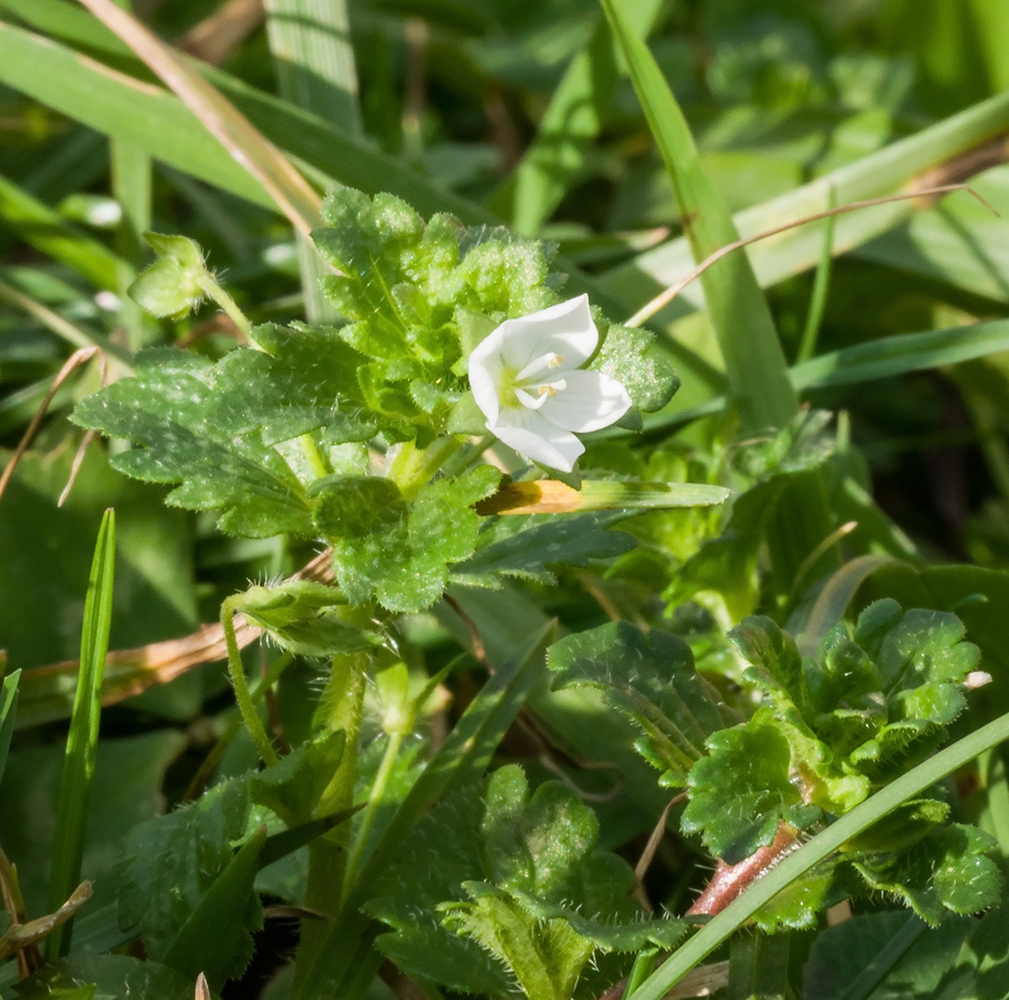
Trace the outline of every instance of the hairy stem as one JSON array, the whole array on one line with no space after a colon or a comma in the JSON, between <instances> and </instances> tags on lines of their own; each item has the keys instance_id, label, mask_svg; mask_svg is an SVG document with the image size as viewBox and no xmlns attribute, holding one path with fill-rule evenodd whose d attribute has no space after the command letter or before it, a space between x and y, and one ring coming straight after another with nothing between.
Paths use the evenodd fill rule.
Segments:
<instances>
[{"instance_id":1,"label":"hairy stem","mask_svg":"<svg viewBox=\"0 0 1009 1000\"><path fill-rule=\"evenodd\" d=\"M233 619L238 607L239 602L234 596L222 602L221 615L221 622L227 646L229 670L239 710L261 757L269 767L278 763L278 757L258 716L250 694L235 634Z\"/></svg>"}]
</instances>

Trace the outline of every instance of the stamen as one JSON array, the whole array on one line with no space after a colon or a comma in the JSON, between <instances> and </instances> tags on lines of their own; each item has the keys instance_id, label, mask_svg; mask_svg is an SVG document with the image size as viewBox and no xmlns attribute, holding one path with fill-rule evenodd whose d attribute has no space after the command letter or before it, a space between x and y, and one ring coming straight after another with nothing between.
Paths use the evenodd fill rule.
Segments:
<instances>
[{"instance_id":1,"label":"stamen","mask_svg":"<svg viewBox=\"0 0 1009 1000\"><path fill-rule=\"evenodd\" d=\"M557 353L552 353L548 362L548 368L554 368L558 367L564 362L565 358Z\"/></svg>"},{"instance_id":2,"label":"stamen","mask_svg":"<svg viewBox=\"0 0 1009 1000\"><path fill-rule=\"evenodd\" d=\"M544 384L539 386L539 393L541 396L548 395L552 397L556 395L556 390L552 385L548 384Z\"/></svg>"}]
</instances>

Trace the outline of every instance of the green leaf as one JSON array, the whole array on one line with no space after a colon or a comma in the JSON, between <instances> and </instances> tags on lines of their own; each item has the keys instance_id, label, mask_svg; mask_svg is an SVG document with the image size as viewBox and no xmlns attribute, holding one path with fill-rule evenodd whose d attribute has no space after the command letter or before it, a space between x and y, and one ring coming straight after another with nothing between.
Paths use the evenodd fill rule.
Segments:
<instances>
[{"instance_id":1,"label":"green leaf","mask_svg":"<svg viewBox=\"0 0 1009 1000\"><path fill-rule=\"evenodd\" d=\"M997 842L988 834L975 827L956 824L935 830L906 851L853 861L853 866L873 890L891 893L905 900L923 920L934 926L942 920L947 910L963 914L976 913L999 902L1001 880L998 865L990 856L997 848Z\"/></svg>"},{"instance_id":2,"label":"green leaf","mask_svg":"<svg viewBox=\"0 0 1009 1000\"><path fill-rule=\"evenodd\" d=\"M378 944L404 967L457 989L502 994L500 968L488 964L473 940L496 957L534 1000L569 1000L585 964L595 949L635 949L645 940L676 940L686 929L679 921L635 922L636 908L628 895L634 879L627 865L612 854L595 850L599 826L593 813L569 789L557 782L546 782L531 795L522 769L511 765L496 771L487 783L483 797L475 786L448 797L416 831L406 860L392 872L381 896L368 905L369 912L396 928L396 933L382 936ZM417 924L414 916L418 903L445 913L441 924Z\"/></svg>"},{"instance_id":3,"label":"green leaf","mask_svg":"<svg viewBox=\"0 0 1009 1000\"><path fill-rule=\"evenodd\" d=\"M343 730L318 734L283 757L278 764L252 775L249 783L252 800L273 810L289 827L306 821L313 816L343 757L346 739Z\"/></svg>"},{"instance_id":4,"label":"green leaf","mask_svg":"<svg viewBox=\"0 0 1009 1000\"><path fill-rule=\"evenodd\" d=\"M1009 738L1009 713L981 727L921 764L904 773L885 788L819 833L761 878L678 949L676 953L629 996L626 1000L659 1000L690 970L723 942L750 917L783 889L804 875L831 855L849 839L871 826L902 802L919 795L926 789L988 749Z\"/></svg>"},{"instance_id":5,"label":"green leaf","mask_svg":"<svg viewBox=\"0 0 1009 1000\"><path fill-rule=\"evenodd\" d=\"M569 516L533 515L498 518L497 523L481 529L476 551L471 558L452 568L452 581L468 586L502 587L501 577L516 577L551 584L557 580L549 567L563 566L586 567L591 561L608 559L626 552L635 546L634 539L624 532L606 529L612 524L627 517L624 512L600 512Z\"/></svg>"},{"instance_id":6,"label":"green leaf","mask_svg":"<svg viewBox=\"0 0 1009 1000\"><path fill-rule=\"evenodd\" d=\"M363 480L337 481L320 494L320 529L332 542L334 566L339 584L352 603L359 604L375 596L384 607L394 611L418 611L427 608L440 597L448 581L448 564L468 559L476 547L479 517L471 505L494 492L501 474L490 466L481 466L455 480L442 479L423 487L411 503L394 497L395 485L387 482L382 499L369 510L359 503ZM364 530L350 531L353 520L374 515L374 520Z\"/></svg>"},{"instance_id":7,"label":"green leaf","mask_svg":"<svg viewBox=\"0 0 1009 1000\"><path fill-rule=\"evenodd\" d=\"M261 826L238 851L214 881L195 909L186 920L164 955L164 963L185 973L194 980L203 971L211 988L219 990L227 979L240 978L252 959L254 947L251 931L262 929L262 911L253 885L259 866L259 858L267 837L266 826Z\"/></svg>"},{"instance_id":8,"label":"green leaf","mask_svg":"<svg viewBox=\"0 0 1009 1000\"><path fill-rule=\"evenodd\" d=\"M951 968L931 994L938 1000L959 1000L971 996L977 1000L998 1000L1004 992L1004 988L1009 947L1009 923L1006 919L1006 905L990 911L964 942Z\"/></svg>"},{"instance_id":9,"label":"green leaf","mask_svg":"<svg viewBox=\"0 0 1009 1000\"><path fill-rule=\"evenodd\" d=\"M402 846L407 837L424 826L417 821L439 803L479 780L497 747L534 685L541 679L543 668L542 645L553 635L554 623L545 621L517 645L513 629L509 646L511 653L471 703L434 757L429 761L384 830L364 865L303 986L296 995L299 1000L337 991L346 977L353 974L357 963L371 950L370 942L357 949L346 949L344 942L357 939L364 933L367 919L362 911L375 895L375 887L386 871L403 857ZM416 925L413 914L409 915L411 927Z\"/></svg>"},{"instance_id":10,"label":"green leaf","mask_svg":"<svg viewBox=\"0 0 1009 1000\"><path fill-rule=\"evenodd\" d=\"M688 777L690 800L682 816L681 825L685 833L701 833L706 847L716 856L731 864L737 863L772 841L781 822L786 822L802 830L820 818L821 810L804 803L799 791L791 781L791 755L789 743L777 726L755 718L749 723L715 733L706 741L710 752L693 766Z\"/></svg>"},{"instance_id":11,"label":"green leaf","mask_svg":"<svg viewBox=\"0 0 1009 1000\"><path fill-rule=\"evenodd\" d=\"M744 432L760 432L785 426L797 412L797 400L787 376L787 367L770 312L747 257L732 253L702 274L709 312L725 358L731 398L739 410ZM728 209L706 175L685 118L651 52L633 28L622 5L611 0L601 2L627 64L636 91L656 143L672 179L679 210L696 261L739 239Z\"/></svg>"},{"instance_id":12,"label":"green leaf","mask_svg":"<svg viewBox=\"0 0 1009 1000\"><path fill-rule=\"evenodd\" d=\"M890 627L880 643L876 657L891 711L896 719L921 719L940 724L951 723L966 705L961 682L977 667L981 652L973 643L963 642L965 627L954 614L913 608ZM856 641L870 639L870 631L875 625L874 615L878 606L870 606L860 617L856 632Z\"/></svg>"},{"instance_id":13,"label":"green leaf","mask_svg":"<svg viewBox=\"0 0 1009 1000\"><path fill-rule=\"evenodd\" d=\"M138 356L136 377L121 380L80 402L73 419L80 425L141 444L111 460L115 468L134 478L181 485L169 494L169 502L190 509L222 509L221 528L230 533L261 537L283 532L309 536L313 534L308 501L296 476L277 451L263 443L261 432L277 405L269 379L271 360L265 353L246 349L230 352L216 366L195 355L173 349L147 351Z\"/></svg>"},{"instance_id":14,"label":"green leaf","mask_svg":"<svg viewBox=\"0 0 1009 1000\"><path fill-rule=\"evenodd\" d=\"M651 764L662 771L660 783L670 786L684 786L690 768L702 757L706 740L715 732L735 723L739 718L722 701L716 690L695 671L691 649L682 639L654 629L647 635L629 622L617 622L566 637L549 649L548 666L555 674L554 689L580 685L601 688L606 703L632 719L644 734L635 747Z\"/></svg>"},{"instance_id":15,"label":"green leaf","mask_svg":"<svg viewBox=\"0 0 1009 1000\"><path fill-rule=\"evenodd\" d=\"M655 336L648 331L611 324L606 332L599 351L589 367L609 375L625 386L635 408L645 412L654 412L667 404L680 386L680 380L671 367L654 348Z\"/></svg>"},{"instance_id":16,"label":"green leaf","mask_svg":"<svg viewBox=\"0 0 1009 1000\"><path fill-rule=\"evenodd\" d=\"M67 265L98 289L116 289L117 278L122 262L100 242L68 223L63 215L4 177L0 176L0 216L5 226L30 245L54 260Z\"/></svg>"},{"instance_id":17,"label":"green leaf","mask_svg":"<svg viewBox=\"0 0 1009 1000\"><path fill-rule=\"evenodd\" d=\"M48 966L15 986L18 996L25 1000L122 1000L126 997L148 1000L193 1000L194 981L182 973L153 961L146 961L131 956L77 952L52 966Z\"/></svg>"},{"instance_id":18,"label":"green leaf","mask_svg":"<svg viewBox=\"0 0 1009 1000\"><path fill-rule=\"evenodd\" d=\"M49 884L49 912L55 912L71 894L79 882L91 793L94 778L99 731L102 683L111 625L115 560L115 512L110 508L104 515L96 543L86 597L81 642L80 669L61 776L53 848L53 861ZM46 941L46 952L50 961L62 957L69 951L73 923L69 921L55 929Z\"/></svg>"},{"instance_id":19,"label":"green leaf","mask_svg":"<svg viewBox=\"0 0 1009 1000\"><path fill-rule=\"evenodd\" d=\"M977 923L967 918L948 917L938 928L930 928L918 918L902 910L857 914L848 920L824 930L813 944L804 973L803 997L807 1000L835 1000L891 996L938 997L937 988L943 975L953 964L966 935ZM860 970L853 980L852 969Z\"/></svg>"},{"instance_id":20,"label":"green leaf","mask_svg":"<svg viewBox=\"0 0 1009 1000\"><path fill-rule=\"evenodd\" d=\"M175 938L216 880L233 860L232 843L244 834L249 813L250 794L247 782L236 780L216 785L192 804L167 815L138 825L125 837L119 909L120 924L124 926L138 925L149 956L156 961L163 960Z\"/></svg>"}]
</instances>

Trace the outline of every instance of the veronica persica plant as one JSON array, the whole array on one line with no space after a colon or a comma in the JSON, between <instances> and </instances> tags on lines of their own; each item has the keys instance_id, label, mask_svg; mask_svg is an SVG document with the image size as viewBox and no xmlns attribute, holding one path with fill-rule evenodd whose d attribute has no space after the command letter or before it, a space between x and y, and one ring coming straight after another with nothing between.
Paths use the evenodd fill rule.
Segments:
<instances>
[{"instance_id":1,"label":"veronica persica plant","mask_svg":"<svg viewBox=\"0 0 1009 1000\"><path fill-rule=\"evenodd\" d=\"M586 448L575 435L602 429L623 417L632 404L626 388L609 374L580 369L597 348L599 338L586 294L523 317L506 320L473 350L467 365L473 397L486 418L486 428L522 456L567 473Z\"/></svg>"}]
</instances>

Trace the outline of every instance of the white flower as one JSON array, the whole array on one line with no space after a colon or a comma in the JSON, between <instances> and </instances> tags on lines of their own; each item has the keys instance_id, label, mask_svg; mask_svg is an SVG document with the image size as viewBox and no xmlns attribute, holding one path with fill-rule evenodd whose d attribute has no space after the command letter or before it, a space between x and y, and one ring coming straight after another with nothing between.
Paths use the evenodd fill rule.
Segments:
<instances>
[{"instance_id":1,"label":"white flower","mask_svg":"<svg viewBox=\"0 0 1009 1000\"><path fill-rule=\"evenodd\" d=\"M485 416L487 429L522 456L567 473L585 449L575 434L598 430L619 420L632 404L624 386L609 375L579 368L595 351L599 339L585 294L524 317L506 320L472 351L468 361L470 385L477 404Z\"/></svg>"}]
</instances>

